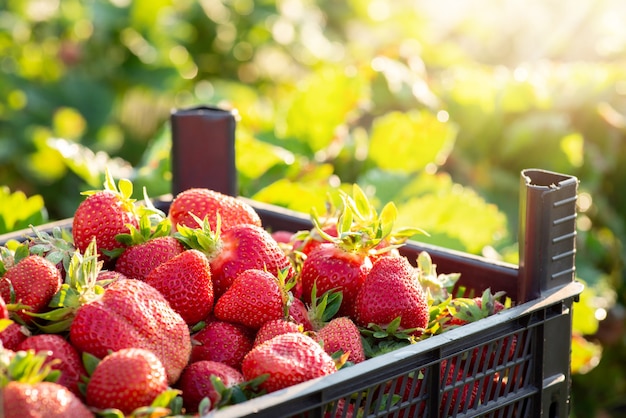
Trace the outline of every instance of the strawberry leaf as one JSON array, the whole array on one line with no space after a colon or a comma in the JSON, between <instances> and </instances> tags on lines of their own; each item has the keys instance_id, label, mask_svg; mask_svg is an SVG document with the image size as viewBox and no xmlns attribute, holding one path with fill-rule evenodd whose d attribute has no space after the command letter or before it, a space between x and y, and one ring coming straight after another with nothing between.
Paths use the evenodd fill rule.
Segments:
<instances>
[{"instance_id":1,"label":"strawberry leaf","mask_svg":"<svg viewBox=\"0 0 626 418\"><path fill-rule=\"evenodd\" d=\"M88 376L92 375L95 369L100 362L101 360L95 356L87 352L83 352L82 355L82 361Z\"/></svg>"}]
</instances>

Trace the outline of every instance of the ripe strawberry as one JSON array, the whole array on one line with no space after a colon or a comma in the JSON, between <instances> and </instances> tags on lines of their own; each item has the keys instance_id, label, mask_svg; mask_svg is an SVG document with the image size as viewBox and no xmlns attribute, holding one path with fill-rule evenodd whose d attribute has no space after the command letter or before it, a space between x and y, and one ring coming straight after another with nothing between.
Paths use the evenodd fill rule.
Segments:
<instances>
[{"instance_id":1,"label":"ripe strawberry","mask_svg":"<svg viewBox=\"0 0 626 418\"><path fill-rule=\"evenodd\" d=\"M343 207L339 209L338 215L329 214L326 218L337 221L322 222L314 214L313 219L316 234L328 242L319 244L308 255L301 265L300 277L304 301L310 304L310 297L314 284L320 294L331 290L342 291L343 299L339 312L340 316L353 316L356 295L372 265L372 257L378 258L381 254L391 251L402 244L410 236L420 231L416 229L409 229L393 231L393 225L398 214L394 204L390 202L384 206L379 215L360 188L354 184L352 196L340 191ZM331 233L326 232L331 225L335 225L335 231Z\"/></svg>"},{"instance_id":2,"label":"ripe strawberry","mask_svg":"<svg viewBox=\"0 0 626 418\"><path fill-rule=\"evenodd\" d=\"M90 377L86 391L86 401L89 406L100 409L115 408L121 410L126 416L138 408L150 405L156 397L168 388L168 381L165 369L158 357L151 351L138 348L127 348L112 353L103 358L98 364Z\"/></svg>"},{"instance_id":3,"label":"ripe strawberry","mask_svg":"<svg viewBox=\"0 0 626 418\"><path fill-rule=\"evenodd\" d=\"M56 383L66 387L76 395L82 397L78 386L81 376L86 376L87 373L84 367L78 352L69 342L59 335L53 334L41 334L28 337L17 346L17 349L25 351L31 349L36 352L45 351L49 352L45 364L50 364L53 360L57 360L61 362L51 364L52 370L58 370L62 373Z\"/></svg>"},{"instance_id":4,"label":"ripe strawberry","mask_svg":"<svg viewBox=\"0 0 626 418\"><path fill-rule=\"evenodd\" d=\"M127 247L117 260L115 264L115 270L130 278L142 280L156 267L184 251L185 247L173 236L163 236L153 238L141 243Z\"/></svg>"},{"instance_id":5,"label":"ripe strawberry","mask_svg":"<svg viewBox=\"0 0 626 418\"><path fill-rule=\"evenodd\" d=\"M223 363L240 371L242 359L252 347L253 339L253 332L242 325L218 320L214 320L206 324L203 329L192 335L192 349L190 362L195 362L203 360L209 360Z\"/></svg>"},{"instance_id":6,"label":"ripe strawberry","mask_svg":"<svg viewBox=\"0 0 626 418\"><path fill-rule=\"evenodd\" d=\"M246 380L251 380L265 374L269 374L268 378L258 386L265 390L269 393L319 377L325 376L334 373L337 369L334 361L314 339L302 333L287 333L275 337L253 348L245 357L242 364L242 372Z\"/></svg>"},{"instance_id":7,"label":"ripe strawberry","mask_svg":"<svg viewBox=\"0 0 626 418\"><path fill-rule=\"evenodd\" d=\"M192 325L206 318L212 312L214 301L213 285L209 261L202 252L193 249L184 251L152 270L145 278L145 282L157 289L168 301L173 309L181 315L187 324Z\"/></svg>"},{"instance_id":8,"label":"ripe strawberry","mask_svg":"<svg viewBox=\"0 0 626 418\"><path fill-rule=\"evenodd\" d=\"M0 294L0 320L3 319L9 319L9 314L4 299Z\"/></svg>"},{"instance_id":9,"label":"ripe strawberry","mask_svg":"<svg viewBox=\"0 0 626 418\"><path fill-rule=\"evenodd\" d=\"M69 330L70 341L80 352L87 352L98 358L104 358L109 352L132 347L148 349L156 354L165 367L169 383L173 385L188 362L191 350L191 342L187 325L181 316L171 308L168 302L158 290L143 281L128 279L119 279L109 285L100 297L78 308Z\"/></svg>"},{"instance_id":10,"label":"ripe strawberry","mask_svg":"<svg viewBox=\"0 0 626 418\"><path fill-rule=\"evenodd\" d=\"M323 243L310 253L303 263L300 277L302 285L302 291L305 303L311 303L310 297L314 284L320 293L336 289L343 293L343 300L338 315L347 316L353 316L354 300L359 289L363 284L372 266L371 261L368 256L362 253L346 251L336 244L330 243Z\"/></svg>"},{"instance_id":11,"label":"ripe strawberry","mask_svg":"<svg viewBox=\"0 0 626 418\"><path fill-rule=\"evenodd\" d=\"M200 228L179 227L177 236L187 247L197 249L206 253L210 261L215 297L219 298L230 286L235 278L244 271L250 269L263 269L277 276L280 271L288 271L286 279L290 279L294 274L294 270L290 260L276 241L272 238L270 233L258 226L250 224L240 224L234 226L222 233L219 229L215 232L211 231L209 224L205 221Z\"/></svg>"},{"instance_id":12,"label":"ripe strawberry","mask_svg":"<svg viewBox=\"0 0 626 418\"><path fill-rule=\"evenodd\" d=\"M243 382L243 376L240 371L223 363L207 360L192 363L186 368L185 368L177 385L182 391L183 403L188 413L194 413L198 412L198 407L203 398L208 397L211 403L210 410L215 409L222 397L220 388L215 386L211 378L217 378L225 388L229 388ZM203 415L209 411L202 411Z\"/></svg>"},{"instance_id":13,"label":"ripe strawberry","mask_svg":"<svg viewBox=\"0 0 626 418\"><path fill-rule=\"evenodd\" d=\"M14 322L7 326L4 330L0 332L0 341L3 347L10 350L16 351L19 344L23 341L30 335L30 331L26 327Z\"/></svg>"},{"instance_id":14,"label":"ripe strawberry","mask_svg":"<svg viewBox=\"0 0 626 418\"><path fill-rule=\"evenodd\" d=\"M38 255L29 255L23 258L16 257L16 264L8 268L0 280L0 294L4 300L19 304L28 306L29 308L20 309L17 313L21 319L28 324L32 322L32 318L23 311L40 313L46 310L52 298L60 288L62 283L61 273L54 264L45 258Z\"/></svg>"},{"instance_id":15,"label":"ripe strawberry","mask_svg":"<svg viewBox=\"0 0 626 418\"><path fill-rule=\"evenodd\" d=\"M471 323L495 314L505 309L505 305L497 299L503 295L503 291L492 294L490 289L486 289L481 296L477 296L472 298L453 298L448 307L447 321L443 322L444 329L449 329ZM473 363L478 363L477 370L482 371L485 367L490 368L501 364L514 358L517 346L517 335L510 335L502 338L474 349L469 359Z\"/></svg>"},{"instance_id":16,"label":"ripe strawberry","mask_svg":"<svg viewBox=\"0 0 626 418\"><path fill-rule=\"evenodd\" d=\"M221 320L241 324L256 331L268 320L285 318L286 305L288 297L284 282L281 284L280 280L270 273L264 270L254 269L248 269L239 274L230 287L217 301L214 308L214 316Z\"/></svg>"},{"instance_id":17,"label":"ripe strawberry","mask_svg":"<svg viewBox=\"0 0 626 418\"><path fill-rule=\"evenodd\" d=\"M208 189L202 188L192 188L179 193L171 203L169 211L169 217L175 231L179 224L193 228L199 227L191 213L201 219L207 218L209 224L214 228L217 224L217 219L219 214L221 225L221 231L224 232L235 225L242 224L252 224L257 226L261 226L261 221L259 216L253 208L243 200Z\"/></svg>"},{"instance_id":18,"label":"ripe strawberry","mask_svg":"<svg viewBox=\"0 0 626 418\"><path fill-rule=\"evenodd\" d=\"M458 412L464 411L468 408L476 407L480 399L478 391L481 383L479 379L472 382L468 382L458 385L458 382L464 382L466 379L466 373L461 365L454 361L449 361L443 360L440 366L441 379L444 384L443 393L440 405L440 412L441 416L447 416L454 415ZM453 386L452 390L447 388Z\"/></svg>"},{"instance_id":19,"label":"ripe strawberry","mask_svg":"<svg viewBox=\"0 0 626 418\"><path fill-rule=\"evenodd\" d=\"M1 350L0 360L3 372L0 381L2 387L0 397L3 403L0 415L13 418L33 417L37 418L50 417L60 418L65 417L93 417L93 415L76 395L67 388L50 380L54 378L50 364L46 364L47 353L43 352L37 353L33 350L12 352L13 351Z\"/></svg>"},{"instance_id":20,"label":"ripe strawberry","mask_svg":"<svg viewBox=\"0 0 626 418\"><path fill-rule=\"evenodd\" d=\"M91 191L84 192L88 197L80 203L74 214L72 226L72 233L75 246L80 252L84 252L95 236L98 250L103 260L109 260L114 255L105 255L106 252L119 251L123 246L116 239L117 234L126 234L130 232L129 225L139 228L139 218L135 206L135 200L131 199L132 193L132 183L125 179L119 180L119 190L107 169L106 178L103 190Z\"/></svg>"},{"instance_id":21,"label":"ripe strawberry","mask_svg":"<svg viewBox=\"0 0 626 418\"><path fill-rule=\"evenodd\" d=\"M268 340L278 335L284 334L292 332L302 332L301 327L297 324L291 321L283 319L274 319L268 321L264 323L258 331L255 337L253 345L255 347Z\"/></svg>"},{"instance_id":22,"label":"ripe strawberry","mask_svg":"<svg viewBox=\"0 0 626 418\"><path fill-rule=\"evenodd\" d=\"M295 294L294 297L289 306L289 319L302 327L304 331L313 331L313 325L309 317L309 313L307 307L301 299L295 298Z\"/></svg>"},{"instance_id":23,"label":"ripe strawberry","mask_svg":"<svg viewBox=\"0 0 626 418\"><path fill-rule=\"evenodd\" d=\"M348 403L343 399L339 399L336 404L332 407L327 407L328 410L324 413L324 418L352 418L362 416L362 413L357 413L354 404Z\"/></svg>"},{"instance_id":24,"label":"ripe strawberry","mask_svg":"<svg viewBox=\"0 0 626 418\"><path fill-rule=\"evenodd\" d=\"M331 355L339 351L345 353L349 353L348 361L356 364L365 360L365 353L359 330L353 321L348 317L338 317L333 319L321 328L317 333L317 339L321 341L322 346L327 353Z\"/></svg>"},{"instance_id":25,"label":"ripe strawberry","mask_svg":"<svg viewBox=\"0 0 626 418\"><path fill-rule=\"evenodd\" d=\"M400 329L409 329L418 328L412 333L419 336L427 326L430 318L428 302L425 294L416 277L417 271L404 256L383 257L376 261L357 295L355 304L356 322L362 326L367 326L371 323L381 326L386 326L396 318L401 316Z\"/></svg>"},{"instance_id":26,"label":"ripe strawberry","mask_svg":"<svg viewBox=\"0 0 626 418\"><path fill-rule=\"evenodd\" d=\"M59 384L45 381L34 384L12 381L7 384L2 390L4 414L3 418L65 418L69 417L76 418L93 418L94 414L89 410L75 394L65 387Z\"/></svg>"}]
</instances>

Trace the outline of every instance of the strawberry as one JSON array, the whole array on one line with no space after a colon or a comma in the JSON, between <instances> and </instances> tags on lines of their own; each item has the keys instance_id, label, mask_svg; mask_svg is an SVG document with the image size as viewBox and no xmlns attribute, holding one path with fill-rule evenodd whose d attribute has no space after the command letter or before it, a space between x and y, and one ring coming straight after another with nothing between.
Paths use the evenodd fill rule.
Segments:
<instances>
[{"instance_id":1,"label":"strawberry","mask_svg":"<svg viewBox=\"0 0 626 418\"><path fill-rule=\"evenodd\" d=\"M405 257L399 256L381 257L373 266L364 283L358 292L355 304L355 318L357 323L362 326L367 326L371 323L381 326L387 325L397 318L401 316L400 329L416 329L412 334L419 336L429 323L429 308L426 296L417 278L417 271Z\"/></svg>"},{"instance_id":2,"label":"strawberry","mask_svg":"<svg viewBox=\"0 0 626 418\"><path fill-rule=\"evenodd\" d=\"M472 298L453 298L448 306L447 321L442 322L445 329L450 329L470 323L487 317L495 314L505 309L505 305L498 299L505 293L499 292L492 294L489 288L480 295ZM513 335L504 337L495 341L473 349L469 360L474 363L478 363L477 370L482 371L485 366L489 368L499 365L514 358L517 346L517 335Z\"/></svg>"},{"instance_id":3,"label":"strawberry","mask_svg":"<svg viewBox=\"0 0 626 418\"><path fill-rule=\"evenodd\" d=\"M136 347L153 351L164 365L168 376L168 382L173 385L188 362L191 350L191 342L187 325L181 316L173 310L166 299L157 289L142 281L130 279L119 279L107 286L103 294L78 308L69 329L70 342L81 352L87 352L99 358L106 356L110 350L115 351L125 348Z\"/></svg>"},{"instance_id":4,"label":"strawberry","mask_svg":"<svg viewBox=\"0 0 626 418\"><path fill-rule=\"evenodd\" d=\"M203 253L197 250L186 250L153 269L145 278L145 282L158 290L168 301L173 309L181 315L187 324L194 324L206 318L212 312L214 301L213 285L209 261Z\"/></svg>"},{"instance_id":5,"label":"strawberry","mask_svg":"<svg viewBox=\"0 0 626 418\"><path fill-rule=\"evenodd\" d=\"M315 284L321 293L336 289L343 293L343 301L339 311L340 315L353 315L354 300L359 289L363 284L368 273L372 266L371 260L366 255L347 251L332 243L323 243L310 253L303 263L301 273L302 291L305 302L311 303L309 296Z\"/></svg>"},{"instance_id":6,"label":"strawberry","mask_svg":"<svg viewBox=\"0 0 626 418\"><path fill-rule=\"evenodd\" d=\"M249 269L240 273L229 288L217 301L214 308L214 316L221 320L240 324L257 331L268 320L285 318L286 308L289 296L283 280L264 270L256 269Z\"/></svg>"},{"instance_id":7,"label":"strawberry","mask_svg":"<svg viewBox=\"0 0 626 418\"><path fill-rule=\"evenodd\" d=\"M459 385L459 382L464 382L466 379L466 374L462 366L455 361L442 360L440 367L441 379L444 385L440 406L440 412L441 416L450 416L470 408L476 407L480 399L479 388L481 384L480 380L477 380ZM452 386L452 390L447 388Z\"/></svg>"},{"instance_id":8,"label":"strawberry","mask_svg":"<svg viewBox=\"0 0 626 418\"><path fill-rule=\"evenodd\" d=\"M327 408L327 410L324 414L324 418L353 418L358 417L364 414L356 412L354 404L348 403L343 399L339 399L334 406L330 407L331 403Z\"/></svg>"},{"instance_id":9,"label":"strawberry","mask_svg":"<svg viewBox=\"0 0 626 418\"><path fill-rule=\"evenodd\" d=\"M113 252L118 251L123 247L116 239L117 234L125 234L130 232L129 226L139 227L138 214L135 207L135 200L131 198L133 190L132 183L124 178L119 181L119 189L107 169L103 190L94 190L81 193L88 197L80 203L74 214L72 225L72 234L75 246L80 252L84 252L94 237L96 238L98 250L103 260L114 258Z\"/></svg>"},{"instance_id":10,"label":"strawberry","mask_svg":"<svg viewBox=\"0 0 626 418\"><path fill-rule=\"evenodd\" d=\"M4 330L0 332L0 342L2 343L2 347L13 351L17 350L17 346L23 341L30 335L30 331L26 327L19 324L15 322L11 322Z\"/></svg>"},{"instance_id":11,"label":"strawberry","mask_svg":"<svg viewBox=\"0 0 626 418\"><path fill-rule=\"evenodd\" d=\"M78 397L66 387L53 382L60 372L51 370L51 365L47 360L47 353L43 352L37 353L33 350L12 352L5 350L0 350L0 366L3 372L0 381L2 387L0 397L2 403L1 416L9 418L45 418L51 417L55 418L74 417L81 418L94 416Z\"/></svg>"},{"instance_id":12,"label":"strawberry","mask_svg":"<svg viewBox=\"0 0 626 418\"><path fill-rule=\"evenodd\" d=\"M201 402L206 396L210 401L210 405L209 410L215 409L218 405L222 397L221 390L221 386L228 388L232 387L243 382L243 376L240 371L223 363L207 360L202 360L191 364L185 368L177 385L182 391L183 403L188 413L193 413L198 412L198 408ZM213 379L219 379L221 385L217 388ZM203 416L209 411L202 411Z\"/></svg>"},{"instance_id":13,"label":"strawberry","mask_svg":"<svg viewBox=\"0 0 626 418\"><path fill-rule=\"evenodd\" d=\"M60 362L51 364L52 370L58 370L62 373L57 382L71 390L77 396L81 396L78 385L82 376L87 374L84 367L79 354L75 348L66 340L61 336L54 334L41 334L28 337L17 346L17 350L27 350L31 349L37 352L42 351L48 351L48 356L45 364L50 364L54 359Z\"/></svg>"},{"instance_id":14,"label":"strawberry","mask_svg":"<svg viewBox=\"0 0 626 418\"><path fill-rule=\"evenodd\" d=\"M222 233L218 224L216 232L212 231L206 219L200 228L189 228L180 226L176 235L187 247L197 249L206 253L210 261L215 297L219 298L230 286L235 278L244 271L250 269L263 269L275 275L284 270L288 273L286 279L293 277L294 271L291 261L276 241L272 238L270 233L258 226L250 224L241 224L233 226L226 231Z\"/></svg>"},{"instance_id":15,"label":"strawberry","mask_svg":"<svg viewBox=\"0 0 626 418\"><path fill-rule=\"evenodd\" d=\"M15 255L14 265L5 270L4 274L0 280L0 294L4 300L18 305L17 315L27 324L32 322L32 318L24 312L40 313L46 310L52 298L60 288L62 283L61 273L53 263L45 258L38 255L26 255L22 250L18 250ZM3 266L0 266L0 275L3 271Z\"/></svg>"},{"instance_id":16,"label":"strawberry","mask_svg":"<svg viewBox=\"0 0 626 418\"><path fill-rule=\"evenodd\" d=\"M5 319L9 319L9 315L7 307L3 297L0 294L0 320ZM1 329L0 331L1 333Z\"/></svg>"},{"instance_id":17,"label":"strawberry","mask_svg":"<svg viewBox=\"0 0 626 418\"><path fill-rule=\"evenodd\" d=\"M221 230L224 232L235 225L242 224L249 224L261 226L261 219L252 206L240 199L208 189L202 188L192 188L181 192L173 199L169 209L169 217L172 223L174 230L178 230L178 225L182 225L193 228L198 226L192 214L201 219L207 218L210 225L217 226L219 216L221 224Z\"/></svg>"},{"instance_id":18,"label":"strawberry","mask_svg":"<svg viewBox=\"0 0 626 418\"><path fill-rule=\"evenodd\" d=\"M195 362L203 360L208 360L220 362L239 370L244 357L252 347L253 339L253 332L242 325L218 320L214 320L207 323L203 329L192 335L192 349L190 362Z\"/></svg>"},{"instance_id":19,"label":"strawberry","mask_svg":"<svg viewBox=\"0 0 626 418\"><path fill-rule=\"evenodd\" d=\"M313 331L313 326L309 317L309 313L307 308L302 299L294 298L289 306L289 319L302 327L304 331Z\"/></svg>"},{"instance_id":20,"label":"strawberry","mask_svg":"<svg viewBox=\"0 0 626 418\"><path fill-rule=\"evenodd\" d=\"M283 319L274 319L268 321L263 324L256 334L253 346L256 346L278 335L284 334L292 332L302 332L301 327L297 324L291 321Z\"/></svg>"},{"instance_id":21,"label":"strawberry","mask_svg":"<svg viewBox=\"0 0 626 418\"><path fill-rule=\"evenodd\" d=\"M159 236L126 248L116 261L115 266L115 270L130 278L142 280L155 268L161 264L182 253L186 249L174 236Z\"/></svg>"},{"instance_id":22,"label":"strawberry","mask_svg":"<svg viewBox=\"0 0 626 418\"><path fill-rule=\"evenodd\" d=\"M343 299L339 312L340 316L353 316L356 295L372 266L372 257L377 257L398 247L410 236L421 231L413 228L393 231L393 225L397 216L397 209L393 203L387 203L379 214L368 200L365 194L358 186L354 184L352 196L342 191L339 192L344 206L339 209L338 215L328 214L327 218L337 220L323 222L313 213L313 221L317 235L328 242L318 244L310 252L301 265L300 277L304 301L308 303L314 284L321 294L331 290L342 291ZM325 232L330 225L334 225L336 230L332 233Z\"/></svg>"},{"instance_id":23,"label":"strawberry","mask_svg":"<svg viewBox=\"0 0 626 418\"><path fill-rule=\"evenodd\" d=\"M98 363L90 377L86 390L86 401L89 406L99 409L115 408L128 415L138 408L150 405L156 397L168 388L168 379L164 366L156 355L151 351L139 348L127 348L109 354Z\"/></svg>"},{"instance_id":24,"label":"strawberry","mask_svg":"<svg viewBox=\"0 0 626 418\"><path fill-rule=\"evenodd\" d=\"M18 382L9 382L2 392L3 398L4 418L93 418L94 414L89 410L75 394L65 387L57 383L45 381L33 384Z\"/></svg>"},{"instance_id":25,"label":"strawberry","mask_svg":"<svg viewBox=\"0 0 626 418\"><path fill-rule=\"evenodd\" d=\"M314 339L304 334L298 332L278 335L253 348L245 357L242 364L242 372L246 380L251 380L265 374L269 376L258 386L269 393L316 378L332 374L337 370L335 362Z\"/></svg>"},{"instance_id":26,"label":"strawberry","mask_svg":"<svg viewBox=\"0 0 626 418\"><path fill-rule=\"evenodd\" d=\"M348 361L356 364L365 360L365 354L360 332L355 323L348 317L338 317L333 319L321 328L317 333L317 337L325 351L331 355L339 351L345 353L349 353Z\"/></svg>"}]
</instances>

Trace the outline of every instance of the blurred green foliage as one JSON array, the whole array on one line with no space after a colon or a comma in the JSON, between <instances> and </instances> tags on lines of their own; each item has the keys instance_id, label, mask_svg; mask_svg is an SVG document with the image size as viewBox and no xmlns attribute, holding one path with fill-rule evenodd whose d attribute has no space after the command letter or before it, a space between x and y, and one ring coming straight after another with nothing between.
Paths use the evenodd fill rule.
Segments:
<instances>
[{"instance_id":1,"label":"blurred green foliage","mask_svg":"<svg viewBox=\"0 0 626 418\"><path fill-rule=\"evenodd\" d=\"M488 2L491 9L474 22L465 5L453 5L446 22L432 18L433 5L423 1L352 0L338 3L331 0L136 0L4 0L0 13L0 185L0 232L71 216L82 198L78 192L100 185L105 165L118 177L128 177L155 196L170 192L169 117L171 110L206 103L239 111L236 151L241 195L303 211L323 204L327 189L356 182L382 204L392 200L398 204L401 222L426 229L431 236L415 238L459 250L517 262L516 236L520 169L537 167L578 176L580 182L577 270L589 286L575 314L573 416L584 417L619 409L626 390L624 317L620 308L626 304L625 262L626 180L626 67L624 63L626 36L602 12L610 2L579 2L589 24L569 25L569 32L552 28L553 22L579 22L563 8L551 11L559 18L544 20L545 38L540 38L541 19L521 26L516 2ZM593 17L615 31L613 38L598 38L598 25L590 25ZM623 326L607 340L604 316ZM547 4L537 1L523 9L546 13ZM523 61L529 50L542 58Z\"/></svg>"}]
</instances>

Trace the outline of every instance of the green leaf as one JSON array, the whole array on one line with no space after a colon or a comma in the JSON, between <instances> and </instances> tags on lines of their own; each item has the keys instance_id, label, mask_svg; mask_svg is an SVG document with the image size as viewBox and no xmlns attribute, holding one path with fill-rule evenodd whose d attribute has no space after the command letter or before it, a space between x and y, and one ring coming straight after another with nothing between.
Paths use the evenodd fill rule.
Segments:
<instances>
[{"instance_id":1,"label":"green leaf","mask_svg":"<svg viewBox=\"0 0 626 418\"><path fill-rule=\"evenodd\" d=\"M95 369L100 362L102 360L87 352L83 352L82 355L82 361L88 376L92 375Z\"/></svg>"},{"instance_id":2,"label":"green leaf","mask_svg":"<svg viewBox=\"0 0 626 418\"><path fill-rule=\"evenodd\" d=\"M376 118L373 124L370 138L369 159L378 167L385 170L405 172L409 173L424 170L429 164L440 165L444 164L453 147L457 132L457 128L450 122L440 122L434 114L427 111L411 111L406 113L396 112L391 112Z\"/></svg>"}]
</instances>

